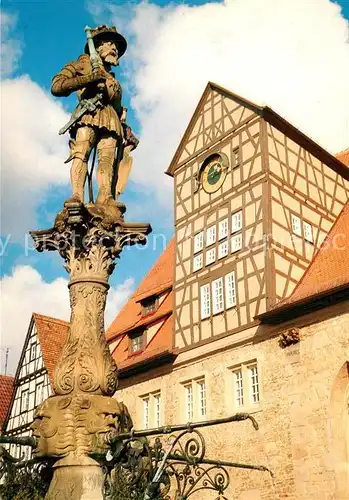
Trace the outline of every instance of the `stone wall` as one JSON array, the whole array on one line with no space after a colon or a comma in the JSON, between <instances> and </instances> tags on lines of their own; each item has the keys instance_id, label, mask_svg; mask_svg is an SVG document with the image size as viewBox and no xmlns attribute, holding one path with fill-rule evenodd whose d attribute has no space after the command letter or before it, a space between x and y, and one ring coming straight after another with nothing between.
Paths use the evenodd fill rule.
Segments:
<instances>
[{"instance_id":1,"label":"stone wall","mask_svg":"<svg viewBox=\"0 0 349 500\"><path fill-rule=\"evenodd\" d=\"M117 397L126 403L134 419L136 428L142 428L142 396L161 389L162 405L162 424L171 424L185 422L184 393L184 383L199 377L205 377L207 395L207 419L229 416L237 411L250 411L258 421L260 429L256 432L249 421L223 425L206 429L204 433L207 441L207 457L245 463L265 465L273 471L274 479L264 472L231 469L232 488L225 494L229 500L345 500L348 494L349 424L348 408L349 382L348 372L349 350L349 300L276 327L258 327L248 340L232 346L233 337L218 349L214 342L206 347L205 352L195 349L179 355L174 365L160 368L128 380L121 381ZM257 360L260 380L260 404L246 405L238 410L234 407L232 369L241 363L247 363ZM291 327L298 327L300 332L300 343L282 349L278 342L279 334ZM193 499L215 498L213 493L206 494L198 493ZM257 342L257 336L266 339Z\"/></svg>"}]
</instances>

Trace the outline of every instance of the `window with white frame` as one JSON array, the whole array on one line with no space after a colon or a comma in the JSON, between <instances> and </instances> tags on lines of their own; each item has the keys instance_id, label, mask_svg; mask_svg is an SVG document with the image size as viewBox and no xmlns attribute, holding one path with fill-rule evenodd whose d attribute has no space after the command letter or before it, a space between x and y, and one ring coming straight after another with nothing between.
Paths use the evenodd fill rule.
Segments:
<instances>
[{"instance_id":1,"label":"window with white frame","mask_svg":"<svg viewBox=\"0 0 349 500\"><path fill-rule=\"evenodd\" d=\"M226 219L221 220L218 225L218 239L221 240L227 237L228 235L228 218L224 218Z\"/></svg>"},{"instance_id":2,"label":"window with white frame","mask_svg":"<svg viewBox=\"0 0 349 500\"><path fill-rule=\"evenodd\" d=\"M29 390L27 389L25 390L23 390L21 396L21 413L28 411L29 407Z\"/></svg>"},{"instance_id":3,"label":"window with white frame","mask_svg":"<svg viewBox=\"0 0 349 500\"><path fill-rule=\"evenodd\" d=\"M313 231L311 223L305 222L303 224L304 235L304 239L309 242L312 243L313 243Z\"/></svg>"},{"instance_id":4,"label":"window with white frame","mask_svg":"<svg viewBox=\"0 0 349 500\"><path fill-rule=\"evenodd\" d=\"M218 259L224 258L224 257L228 255L229 252L228 241L222 241L218 246Z\"/></svg>"},{"instance_id":5,"label":"window with white frame","mask_svg":"<svg viewBox=\"0 0 349 500\"><path fill-rule=\"evenodd\" d=\"M159 393L153 395L154 401L154 410L155 414L154 416L155 422L155 426L158 427L160 426L161 422L161 394Z\"/></svg>"},{"instance_id":6,"label":"window with white frame","mask_svg":"<svg viewBox=\"0 0 349 500\"><path fill-rule=\"evenodd\" d=\"M36 359L36 355L37 347L36 343L32 343L30 347L30 361L34 360Z\"/></svg>"},{"instance_id":7,"label":"window with white frame","mask_svg":"<svg viewBox=\"0 0 349 500\"><path fill-rule=\"evenodd\" d=\"M209 246L215 243L216 241L216 225L212 225L214 226L209 227L206 232L206 246Z\"/></svg>"},{"instance_id":8,"label":"window with white frame","mask_svg":"<svg viewBox=\"0 0 349 500\"><path fill-rule=\"evenodd\" d=\"M143 409L142 410L142 424L145 429L159 427L162 422L161 396L161 392L157 391L157 392L147 394L141 397Z\"/></svg>"},{"instance_id":9,"label":"window with white frame","mask_svg":"<svg viewBox=\"0 0 349 500\"><path fill-rule=\"evenodd\" d=\"M203 265L203 255L202 253L195 256L194 255L193 264L193 272L195 272L201 269L202 269Z\"/></svg>"},{"instance_id":10,"label":"window with white frame","mask_svg":"<svg viewBox=\"0 0 349 500\"><path fill-rule=\"evenodd\" d=\"M240 149L241 148L237 147L233 150L233 168L238 167L240 163Z\"/></svg>"},{"instance_id":11,"label":"window with white frame","mask_svg":"<svg viewBox=\"0 0 349 500\"><path fill-rule=\"evenodd\" d=\"M207 405L206 388L205 377L192 380L183 384L184 390L185 413L185 417L188 422L191 422L199 420L206 416L207 412Z\"/></svg>"},{"instance_id":12,"label":"window with white frame","mask_svg":"<svg viewBox=\"0 0 349 500\"><path fill-rule=\"evenodd\" d=\"M150 424L150 400L148 395L147 397L143 397L143 425L145 429L148 429Z\"/></svg>"},{"instance_id":13,"label":"window with white frame","mask_svg":"<svg viewBox=\"0 0 349 500\"><path fill-rule=\"evenodd\" d=\"M224 276L218 278L210 284L205 284L200 287L201 313L201 319L205 319L211 317L211 308L213 315L218 314L225 310L236 306L237 300L235 273L234 271Z\"/></svg>"},{"instance_id":14,"label":"window with white frame","mask_svg":"<svg viewBox=\"0 0 349 500\"><path fill-rule=\"evenodd\" d=\"M292 232L298 236L302 236L302 228L301 221L300 217L297 216L293 214L291 214L291 220L292 228Z\"/></svg>"},{"instance_id":15,"label":"window with white frame","mask_svg":"<svg viewBox=\"0 0 349 500\"><path fill-rule=\"evenodd\" d=\"M232 233L238 232L238 231L242 230L242 210L239 211L232 214Z\"/></svg>"},{"instance_id":16,"label":"window with white frame","mask_svg":"<svg viewBox=\"0 0 349 500\"><path fill-rule=\"evenodd\" d=\"M236 289L235 272L231 272L225 276L225 305L226 309L237 306L236 305Z\"/></svg>"},{"instance_id":17,"label":"window with white frame","mask_svg":"<svg viewBox=\"0 0 349 500\"><path fill-rule=\"evenodd\" d=\"M242 235L241 233L239 234L233 235L231 239L231 253L237 252L237 251L241 250L242 246Z\"/></svg>"},{"instance_id":18,"label":"window with white frame","mask_svg":"<svg viewBox=\"0 0 349 500\"><path fill-rule=\"evenodd\" d=\"M224 294L223 277L217 279L212 282L212 311L214 315L219 313L223 311L224 309Z\"/></svg>"},{"instance_id":19,"label":"window with white frame","mask_svg":"<svg viewBox=\"0 0 349 500\"><path fill-rule=\"evenodd\" d=\"M211 299L210 284L206 284L200 287L201 305L201 318L204 319L210 317L211 313Z\"/></svg>"},{"instance_id":20,"label":"window with white frame","mask_svg":"<svg viewBox=\"0 0 349 500\"><path fill-rule=\"evenodd\" d=\"M204 244L204 233L205 232L201 231L194 236L194 253L200 252L203 248Z\"/></svg>"},{"instance_id":21,"label":"window with white frame","mask_svg":"<svg viewBox=\"0 0 349 500\"><path fill-rule=\"evenodd\" d=\"M231 369L232 370L233 400L235 409L243 407L248 408L252 408L259 405L260 401L260 384L258 368L256 360L251 362L245 363Z\"/></svg>"},{"instance_id":22,"label":"window with white frame","mask_svg":"<svg viewBox=\"0 0 349 500\"><path fill-rule=\"evenodd\" d=\"M209 265L215 262L216 258L216 248L214 247L206 251L206 260L205 264L208 265Z\"/></svg>"}]
</instances>

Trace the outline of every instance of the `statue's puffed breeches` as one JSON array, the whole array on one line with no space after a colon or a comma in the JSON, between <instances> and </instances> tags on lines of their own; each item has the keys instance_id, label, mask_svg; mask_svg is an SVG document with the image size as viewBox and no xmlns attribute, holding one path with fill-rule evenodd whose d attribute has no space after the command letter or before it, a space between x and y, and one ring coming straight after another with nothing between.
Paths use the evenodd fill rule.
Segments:
<instances>
[{"instance_id":1,"label":"statue's puffed breeches","mask_svg":"<svg viewBox=\"0 0 349 500\"><path fill-rule=\"evenodd\" d=\"M71 153L70 157L73 161L71 169L71 179L73 190L73 196L84 203L84 189L86 181L88 160L93 147L96 146L98 158L97 180L99 188L98 196L96 202L103 203L112 197L111 186L112 186L113 168L117 144L117 139L115 135L107 131L103 131L89 126L82 126L77 129L75 141L71 141Z\"/></svg>"}]
</instances>

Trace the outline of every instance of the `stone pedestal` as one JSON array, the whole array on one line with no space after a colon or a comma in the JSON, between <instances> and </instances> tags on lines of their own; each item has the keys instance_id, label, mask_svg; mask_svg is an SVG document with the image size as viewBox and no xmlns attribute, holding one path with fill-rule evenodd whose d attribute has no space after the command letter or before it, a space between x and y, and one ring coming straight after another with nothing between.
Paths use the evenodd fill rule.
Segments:
<instances>
[{"instance_id":1,"label":"stone pedestal","mask_svg":"<svg viewBox=\"0 0 349 500\"><path fill-rule=\"evenodd\" d=\"M125 406L112 397L117 387L117 369L105 340L104 323L104 313L108 288L108 280L113 271L115 258L119 256L125 244L144 243L151 229L149 224L126 224L123 218L124 206L116 204L108 213L85 206L74 200L68 200L63 210L58 216L52 230L31 232L38 250L58 250L65 262L65 267L70 275L69 287L71 310L70 330L54 373L54 395L37 408L32 429L39 442L34 452L37 457L52 457L57 459L54 468L54 474L46 500L102 500L103 474L98 459L106 453L110 442L120 431L124 431L123 424L127 419Z\"/></svg>"}]
</instances>

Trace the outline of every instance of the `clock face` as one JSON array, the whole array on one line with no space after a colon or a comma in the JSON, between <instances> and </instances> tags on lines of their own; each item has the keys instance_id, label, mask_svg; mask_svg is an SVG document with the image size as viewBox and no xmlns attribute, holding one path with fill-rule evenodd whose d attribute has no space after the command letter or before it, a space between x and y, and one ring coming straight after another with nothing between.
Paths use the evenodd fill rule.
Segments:
<instances>
[{"instance_id":1,"label":"clock face","mask_svg":"<svg viewBox=\"0 0 349 500\"><path fill-rule=\"evenodd\" d=\"M202 185L204 190L208 193L212 193L216 191L223 185L226 175L226 168L224 168L220 160L214 159L209 162L204 168L202 172Z\"/></svg>"}]
</instances>

